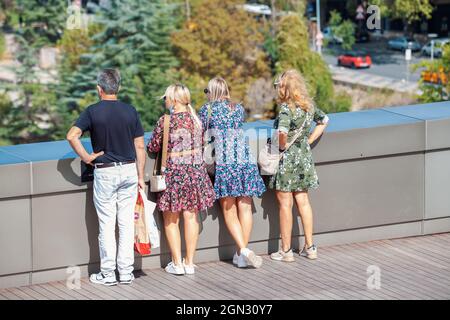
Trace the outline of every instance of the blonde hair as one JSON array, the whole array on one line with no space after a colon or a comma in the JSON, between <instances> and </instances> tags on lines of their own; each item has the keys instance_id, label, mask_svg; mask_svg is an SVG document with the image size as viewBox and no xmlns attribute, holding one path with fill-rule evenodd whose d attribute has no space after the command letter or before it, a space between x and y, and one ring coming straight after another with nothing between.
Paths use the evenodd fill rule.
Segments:
<instances>
[{"instance_id":1,"label":"blonde hair","mask_svg":"<svg viewBox=\"0 0 450 320\"><path fill-rule=\"evenodd\" d=\"M209 82L207 87L209 95L209 100L210 102L231 99L230 95L229 88L226 81L222 78L220 77L216 77L212 79Z\"/></svg>"},{"instance_id":2,"label":"blonde hair","mask_svg":"<svg viewBox=\"0 0 450 320\"><path fill-rule=\"evenodd\" d=\"M191 104L191 95L189 89L185 86L181 84L173 84L168 87L165 92L163 98L165 97L174 104L179 103L187 106L189 112L193 118L195 124L199 127L203 126L202 125L200 120Z\"/></svg>"},{"instance_id":3,"label":"blonde hair","mask_svg":"<svg viewBox=\"0 0 450 320\"><path fill-rule=\"evenodd\" d=\"M294 69L290 69L281 74L276 82L277 87L278 99L280 103L286 103L293 110L298 107L307 112L311 110L314 106L313 101L308 92L305 79L303 77L298 71Z\"/></svg>"}]
</instances>

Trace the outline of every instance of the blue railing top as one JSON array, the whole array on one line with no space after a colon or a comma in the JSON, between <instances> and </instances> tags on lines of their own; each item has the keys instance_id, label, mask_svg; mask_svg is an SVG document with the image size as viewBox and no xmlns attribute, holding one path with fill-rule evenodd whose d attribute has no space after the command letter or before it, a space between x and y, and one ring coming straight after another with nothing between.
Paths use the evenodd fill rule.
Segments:
<instances>
[{"instance_id":1,"label":"blue railing top","mask_svg":"<svg viewBox=\"0 0 450 320\"><path fill-rule=\"evenodd\" d=\"M393 107L352 112L329 114L330 122L326 132L335 132L384 126L408 124L423 121L450 118L450 102L440 102L438 103L426 104L398 107ZM59 141L36 143L8 146L0 147L0 165L53 160L59 160L77 157L66 140ZM268 129L272 128L273 120L265 120L246 123L244 127L245 130L254 129ZM91 141L87 138L81 140L88 152L92 152ZM146 142L150 139L151 133L147 132L145 135Z\"/></svg>"}]
</instances>

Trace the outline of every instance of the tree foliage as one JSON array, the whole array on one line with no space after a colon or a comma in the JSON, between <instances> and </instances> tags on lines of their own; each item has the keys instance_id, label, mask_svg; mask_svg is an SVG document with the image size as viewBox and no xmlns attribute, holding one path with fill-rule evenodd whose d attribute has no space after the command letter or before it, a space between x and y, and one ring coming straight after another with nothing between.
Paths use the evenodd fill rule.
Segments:
<instances>
[{"instance_id":1,"label":"tree foliage","mask_svg":"<svg viewBox=\"0 0 450 320\"><path fill-rule=\"evenodd\" d=\"M94 20L94 29L88 37L82 36L83 41L77 47L66 46L64 50L73 50L63 59L68 68L66 72L61 72L61 81L64 87L61 93L61 99L64 100L66 109L64 113L71 115L67 121L71 122L80 111L86 107L85 103L96 99L96 75L102 68L119 68L123 81L119 95L122 100L133 104L139 111L145 129L149 130L164 111L162 104L158 99L163 93L165 88L176 76L174 69L177 65L177 59L173 56L170 40L170 35L174 27L174 6L166 4L164 0L149 1L141 0L118 0L111 3L108 9L97 6L93 8L96 13ZM70 67L76 65L75 70L70 71ZM69 42L72 35L68 34Z\"/></svg>"},{"instance_id":2,"label":"tree foliage","mask_svg":"<svg viewBox=\"0 0 450 320\"><path fill-rule=\"evenodd\" d=\"M254 18L239 7L245 2L238 0L229 1L215 0L204 0L202 4L193 8L192 21L186 23L182 30L175 32L172 38L176 53L180 60L180 71L182 80L192 86L195 102L200 105L204 99L202 92L204 87L209 79L218 76L224 77L228 82L235 100L244 100L247 89L251 84L259 78L270 77L270 70L266 53L262 49L264 38L261 27Z\"/></svg>"},{"instance_id":3,"label":"tree foliage","mask_svg":"<svg viewBox=\"0 0 450 320\"><path fill-rule=\"evenodd\" d=\"M341 45L343 49L350 50L353 46L355 42L355 26L352 21L348 20L343 20L339 12L334 10L330 13L331 15L329 24L332 31L333 35L343 40Z\"/></svg>"}]
</instances>

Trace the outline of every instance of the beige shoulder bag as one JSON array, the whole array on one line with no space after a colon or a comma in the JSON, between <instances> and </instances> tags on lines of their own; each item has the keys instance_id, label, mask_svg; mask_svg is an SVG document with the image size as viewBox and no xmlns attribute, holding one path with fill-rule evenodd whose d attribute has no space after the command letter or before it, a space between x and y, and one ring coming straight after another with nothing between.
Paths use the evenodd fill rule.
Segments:
<instances>
[{"instance_id":1,"label":"beige shoulder bag","mask_svg":"<svg viewBox=\"0 0 450 320\"><path fill-rule=\"evenodd\" d=\"M158 154L154 164L153 173L150 179L150 186L151 192L159 192L164 191L167 187L164 173L166 169L167 163L168 143L169 137L170 117L169 114L164 116L163 135L163 139L162 150ZM161 156L161 165L158 171L158 164Z\"/></svg>"}]
</instances>

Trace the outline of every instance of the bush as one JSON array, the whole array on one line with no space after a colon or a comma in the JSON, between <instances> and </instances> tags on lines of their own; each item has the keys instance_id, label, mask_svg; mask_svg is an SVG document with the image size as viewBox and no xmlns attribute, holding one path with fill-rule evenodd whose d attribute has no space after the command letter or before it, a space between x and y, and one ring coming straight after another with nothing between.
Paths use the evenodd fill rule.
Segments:
<instances>
[{"instance_id":1,"label":"bush","mask_svg":"<svg viewBox=\"0 0 450 320\"><path fill-rule=\"evenodd\" d=\"M6 51L6 42L4 34L0 31L0 60L3 57Z\"/></svg>"}]
</instances>

